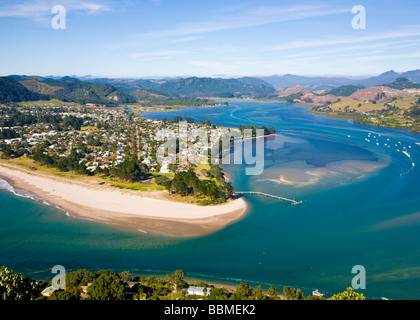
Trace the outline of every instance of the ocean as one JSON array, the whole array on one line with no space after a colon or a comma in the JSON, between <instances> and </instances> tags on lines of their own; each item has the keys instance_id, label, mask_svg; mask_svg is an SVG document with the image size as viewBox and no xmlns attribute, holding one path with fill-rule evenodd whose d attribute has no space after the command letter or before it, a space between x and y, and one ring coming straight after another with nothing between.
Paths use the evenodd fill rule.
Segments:
<instances>
[{"instance_id":1,"label":"ocean","mask_svg":"<svg viewBox=\"0 0 420 320\"><path fill-rule=\"evenodd\" d=\"M52 278L51 269L54 265L62 265L69 271L85 268L93 270L106 269L117 271L128 270L136 274L166 274L178 269L185 270L188 277L223 283L246 282L253 286L261 284L264 288L289 286L302 289L307 296L316 288L328 297L351 286L353 278L358 275L351 272L354 266L363 266L366 273L366 289L357 290L370 299L420 299L420 170L414 164L420 157L419 135L408 131L358 125L349 120L335 119L306 112L308 107L279 103L229 101L229 107L183 109L175 112L144 113L146 118L157 119L186 116L199 120L209 119L212 124L234 127L248 124L273 126L278 134L265 139L264 170L261 175L245 175L246 165L231 164L222 166L237 191L257 191L303 201L302 205L294 206L287 202L258 195L244 195L249 207L244 218L213 234L193 239L174 239L124 231L104 224L69 217L66 213L24 192L12 189L6 181L0 181L0 264L37 279Z\"/></svg>"}]
</instances>

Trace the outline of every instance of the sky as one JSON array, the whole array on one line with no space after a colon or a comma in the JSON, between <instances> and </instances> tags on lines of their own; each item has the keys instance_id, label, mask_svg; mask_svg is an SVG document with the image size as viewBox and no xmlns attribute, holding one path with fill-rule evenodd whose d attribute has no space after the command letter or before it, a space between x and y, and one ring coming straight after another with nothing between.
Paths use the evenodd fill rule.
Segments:
<instances>
[{"instance_id":1,"label":"sky","mask_svg":"<svg viewBox=\"0 0 420 320\"><path fill-rule=\"evenodd\" d=\"M245 0L67 0L0 0L0 75L18 74L22 75L61 76L69 75L102 77L149 78L199 76L224 77L259 76L291 74L304 75L340 75L355 76L376 75L392 69L398 72L420 69L420 0L371 0L359 1L337 0L333 1ZM56 4L65 9L65 13L51 10ZM361 11L351 11L356 6L365 9L364 19Z\"/></svg>"}]
</instances>

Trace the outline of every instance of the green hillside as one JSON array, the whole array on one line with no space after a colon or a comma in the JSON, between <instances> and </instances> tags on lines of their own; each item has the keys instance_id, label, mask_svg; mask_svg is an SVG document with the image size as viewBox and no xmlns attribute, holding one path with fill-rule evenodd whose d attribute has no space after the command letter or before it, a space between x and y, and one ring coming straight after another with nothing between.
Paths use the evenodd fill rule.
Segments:
<instances>
[{"instance_id":1,"label":"green hillside","mask_svg":"<svg viewBox=\"0 0 420 320\"><path fill-rule=\"evenodd\" d=\"M43 95L30 91L17 81L11 78L5 77L0 77L0 102L3 103L17 102L28 101L37 101L43 99L47 99L47 97Z\"/></svg>"},{"instance_id":2,"label":"green hillside","mask_svg":"<svg viewBox=\"0 0 420 320\"><path fill-rule=\"evenodd\" d=\"M172 80L161 84L157 87L159 91L183 96L196 97L222 97L227 98L232 97L249 96L273 93L275 90L273 87L264 81L252 78L228 79L205 78L191 77L189 78Z\"/></svg>"},{"instance_id":3,"label":"green hillside","mask_svg":"<svg viewBox=\"0 0 420 320\"><path fill-rule=\"evenodd\" d=\"M81 104L91 103L94 104L101 104L109 106L115 106L117 105L136 102L136 99L132 96L126 93L120 91L113 86L81 81L74 78L66 77L56 80L47 78L33 77L24 77L12 76L16 79L20 79L21 80L20 84L24 86L29 90L38 94L42 94L47 95L51 98L57 99L66 102L73 102Z\"/></svg>"},{"instance_id":4,"label":"green hillside","mask_svg":"<svg viewBox=\"0 0 420 320\"><path fill-rule=\"evenodd\" d=\"M420 84L418 83L411 82L410 80L404 77L400 77L393 82L388 84L384 84L383 86L386 86L391 88L400 90L407 89L420 89Z\"/></svg>"},{"instance_id":5,"label":"green hillside","mask_svg":"<svg viewBox=\"0 0 420 320\"><path fill-rule=\"evenodd\" d=\"M346 97L351 95L357 91L361 89L364 89L364 87L351 85L345 85L338 87L325 92L325 94L331 94L337 96L341 96Z\"/></svg>"}]
</instances>

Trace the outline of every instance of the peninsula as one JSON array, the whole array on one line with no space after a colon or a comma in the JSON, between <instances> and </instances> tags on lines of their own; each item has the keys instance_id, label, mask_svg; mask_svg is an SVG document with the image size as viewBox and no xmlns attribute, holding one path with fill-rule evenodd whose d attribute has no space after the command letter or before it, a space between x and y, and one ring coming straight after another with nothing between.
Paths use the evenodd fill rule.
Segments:
<instances>
[{"instance_id":1,"label":"peninsula","mask_svg":"<svg viewBox=\"0 0 420 320\"><path fill-rule=\"evenodd\" d=\"M178 121L159 121L145 119L124 109L70 105L56 106L27 106L19 108L4 107L0 110L1 116L0 147L2 159L0 165L0 176L12 181L15 188L27 190L68 212L70 216L93 220L118 226L138 232L180 237L195 237L213 232L240 218L247 211L244 199L236 199L231 184L226 181L218 165L193 162L179 163L166 152L167 158L161 160L159 151L166 140L161 135L166 130L177 130ZM205 122L201 123L188 118L185 122L187 130L201 129L223 134L223 129ZM201 148L200 141L190 143L185 152L190 160L197 160Z\"/></svg>"}]
</instances>

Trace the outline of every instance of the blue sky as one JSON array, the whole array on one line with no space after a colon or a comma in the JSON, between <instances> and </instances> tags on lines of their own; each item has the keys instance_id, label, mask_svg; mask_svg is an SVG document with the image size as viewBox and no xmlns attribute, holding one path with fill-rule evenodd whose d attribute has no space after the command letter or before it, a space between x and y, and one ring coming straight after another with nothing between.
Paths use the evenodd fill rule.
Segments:
<instances>
[{"instance_id":1,"label":"blue sky","mask_svg":"<svg viewBox=\"0 0 420 320\"><path fill-rule=\"evenodd\" d=\"M303 75L375 75L389 70L404 71L420 68L420 2L415 0L350 1L346 0L326 1L296 1L179 0L24 0L0 0L0 40L2 44L0 52L0 69L2 75L16 74L39 75L90 75L102 77L224 76L228 77L269 75L289 73ZM51 21L55 15L51 11L52 7L58 4L66 7L66 30L52 29ZM366 9L366 30L356 30L352 28L352 19L356 16L351 11L354 5L363 5Z\"/></svg>"}]
</instances>

